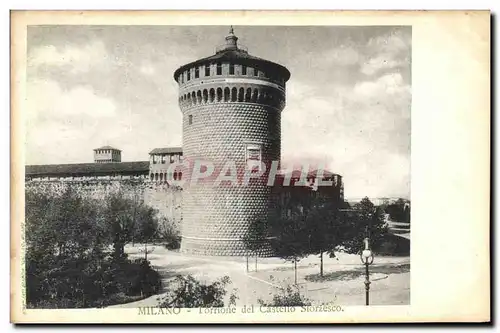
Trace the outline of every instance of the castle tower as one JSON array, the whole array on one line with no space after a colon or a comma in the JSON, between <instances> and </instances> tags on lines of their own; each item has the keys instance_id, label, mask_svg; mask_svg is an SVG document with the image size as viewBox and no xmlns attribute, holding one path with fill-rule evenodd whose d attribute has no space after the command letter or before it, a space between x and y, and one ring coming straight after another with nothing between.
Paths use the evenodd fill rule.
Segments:
<instances>
[{"instance_id":1,"label":"castle tower","mask_svg":"<svg viewBox=\"0 0 500 333\"><path fill-rule=\"evenodd\" d=\"M249 160L259 160L266 165L268 171L272 161L280 161L281 139L281 112L285 105L285 84L291 73L281 65L249 55L245 47L238 45L238 39L231 28L223 46L217 47L215 55L186 64L175 71L174 78L179 85L179 103L183 116L183 152L185 161L193 163L197 160L210 161L215 165L214 176L199 180L195 185L187 181L183 186L183 218L181 252L204 255L244 255L245 251L241 238L247 231L250 222L254 219L261 221L267 219L271 197L271 189L267 184L266 176L251 181L248 186L237 186L228 182L217 183L215 178L229 161L234 161L240 180ZM192 170L188 170L186 179L191 179Z\"/></svg>"},{"instance_id":2,"label":"castle tower","mask_svg":"<svg viewBox=\"0 0 500 333\"><path fill-rule=\"evenodd\" d=\"M110 146L105 146L98 148L94 149L94 162L97 163L102 163L121 162L121 150L114 148Z\"/></svg>"}]
</instances>

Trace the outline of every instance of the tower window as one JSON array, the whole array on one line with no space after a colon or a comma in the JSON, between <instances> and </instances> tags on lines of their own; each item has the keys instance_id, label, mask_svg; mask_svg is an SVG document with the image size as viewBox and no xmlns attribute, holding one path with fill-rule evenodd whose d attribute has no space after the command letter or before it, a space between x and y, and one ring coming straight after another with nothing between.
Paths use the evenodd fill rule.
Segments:
<instances>
[{"instance_id":1,"label":"tower window","mask_svg":"<svg viewBox=\"0 0 500 333\"><path fill-rule=\"evenodd\" d=\"M188 121L189 125L191 125L193 121L193 116L191 115L188 116Z\"/></svg>"},{"instance_id":2,"label":"tower window","mask_svg":"<svg viewBox=\"0 0 500 333\"><path fill-rule=\"evenodd\" d=\"M217 65L216 72L217 75L222 75L222 64L218 63Z\"/></svg>"},{"instance_id":3,"label":"tower window","mask_svg":"<svg viewBox=\"0 0 500 333\"><path fill-rule=\"evenodd\" d=\"M205 76L210 76L210 65L206 65L205 68Z\"/></svg>"},{"instance_id":4,"label":"tower window","mask_svg":"<svg viewBox=\"0 0 500 333\"><path fill-rule=\"evenodd\" d=\"M191 72L189 69L187 72L187 80L188 82L191 78Z\"/></svg>"},{"instance_id":5,"label":"tower window","mask_svg":"<svg viewBox=\"0 0 500 333\"><path fill-rule=\"evenodd\" d=\"M253 74L254 76L258 76L258 69L256 68L253 69Z\"/></svg>"},{"instance_id":6,"label":"tower window","mask_svg":"<svg viewBox=\"0 0 500 333\"><path fill-rule=\"evenodd\" d=\"M247 75L247 67L244 65L242 65L242 75Z\"/></svg>"},{"instance_id":7,"label":"tower window","mask_svg":"<svg viewBox=\"0 0 500 333\"><path fill-rule=\"evenodd\" d=\"M195 69L195 78L199 78L199 69L197 66Z\"/></svg>"},{"instance_id":8,"label":"tower window","mask_svg":"<svg viewBox=\"0 0 500 333\"><path fill-rule=\"evenodd\" d=\"M230 75L234 75L234 64L230 64L229 69L229 73Z\"/></svg>"}]
</instances>

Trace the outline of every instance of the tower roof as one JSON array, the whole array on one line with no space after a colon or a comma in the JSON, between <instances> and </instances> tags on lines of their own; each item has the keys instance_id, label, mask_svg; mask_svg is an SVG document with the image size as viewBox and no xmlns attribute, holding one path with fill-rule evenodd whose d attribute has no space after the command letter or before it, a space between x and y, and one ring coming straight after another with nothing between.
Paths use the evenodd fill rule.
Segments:
<instances>
[{"instance_id":1,"label":"tower roof","mask_svg":"<svg viewBox=\"0 0 500 333\"><path fill-rule=\"evenodd\" d=\"M97 150L111 150L122 151L119 149L115 148L108 145L104 146L103 146L99 148L94 149L94 151Z\"/></svg>"},{"instance_id":2,"label":"tower roof","mask_svg":"<svg viewBox=\"0 0 500 333\"><path fill-rule=\"evenodd\" d=\"M263 69L270 69L280 76L286 81L290 78L290 72L283 66L274 62L250 55L245 49L238 47L237 42L238 38L234 33L233 27L231 26L229 33L225 38L226 42L227 43L217 48L216 55L209 56L184 65L177 69L174 73L174 78L176 81L180 74L189 68L205 64L209 64L223 62L231 62L244 65L257 66Z\"/></svg>"}]
</instances>

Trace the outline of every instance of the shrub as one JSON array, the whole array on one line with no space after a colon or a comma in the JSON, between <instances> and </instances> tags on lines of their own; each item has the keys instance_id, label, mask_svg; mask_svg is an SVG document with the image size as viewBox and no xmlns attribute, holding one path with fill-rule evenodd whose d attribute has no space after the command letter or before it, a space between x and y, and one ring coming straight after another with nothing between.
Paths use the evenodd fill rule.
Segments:
<instances>
[{"instance_id":1,"label":"shrub","mask_svg":"<svg viewBox=\"0 0 500 333\"><path fill-rule=\"evenodd\" d=\"M291 306L307 306L311 305L311 301L301 295L299 289L295 287L288 286L283 292L282 294L277 294L273 295L273 298L271 302L266 302L262 299L258 299L259 305L264 306L270 307Z\"/></svg>"},{"instance_id":2,"label":"shrub","mask_svg":"<svg viewBox=\"0 0 500 333\"><path fill-rule=\"evenodd\" d=\"M178 287L168 296L170 300L163 300L161 306L164 307L171 307L171 306L184 308L205 307L224 307L224 298L227 293L226 286L231 283L229 277L225 276L210 284L203 283L197 280L193 276L189 275L185 277L181 276L177 276L173 284L178 284ZM235 305L237 297L234 291L233 291L229 298L229 302L228 305Z\"/></svg>"},{"instance_id":3,"label":"shrub","mask_svg":"<svg viewBox=\"0 0 500 333\"><path fill-rule=\"evenodd\" d=\"M410 240L394 235L387 233L383 238L379 246L374 249L377 254L381 255L402 256L406 256L410 255Z\"/></svg>"},{"instance_id":4,"label":"shrub","mask_svg":"<svg viewBox=\"0 0 500 333\"><path fill-rule=\"evenodd\" d=\"M26 300L28 307L45 308L74 308L97 307L108 305L123 298L148 296L157 292L161 286L161 279L147 261L130 261L121 249L124 239L129 236L116 236L116 233L127 232L120 223L129 218L122 218L126 212L116 209L111 211L120 213L116 215L110 214L109 205L103 202L82 197L70 189L62 194L50 196L44 193L26 193ZM123 207L120 197L114 197L115 207ZM114 245L114 251L110 249L110 245ZM115 227L109 228L114 223Z\"/></svg>"},{"instance_id":5,"label":"shrub","mask_svg":"<svg viewBox=\"0 0 500 333\"><path fill-rule=\"evenodd\" d=\"M164 217L163 217L160 222L159 234L167 249L171 250L175 250L180 248L181 241L181 237L180 232L177 226L170 220Z\"/></svg>"}]
</instances>

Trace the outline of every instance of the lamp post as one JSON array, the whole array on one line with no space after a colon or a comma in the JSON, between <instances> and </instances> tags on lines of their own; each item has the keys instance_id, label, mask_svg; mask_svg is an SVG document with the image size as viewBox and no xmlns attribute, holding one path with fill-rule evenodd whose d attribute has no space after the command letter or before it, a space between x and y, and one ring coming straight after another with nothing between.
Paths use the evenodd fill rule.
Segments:
<instances>
[{"instance_id":1,"label":"lamp post","mask_svg":"<svg viewBox=\"0 0 500 333\"><path fill-rule=\"evenodd\" d=\"M371 283L369 279L369 265L373 264L374 257L372 252L369 247L369 239L367 236L364 240L364 243L365 247L360 256L362 262L365 266L365 280L364 284L365 284L366 300L366 304L368 307L369 303L369 295L370 283Z\"/></svg>"}]
</instances>

